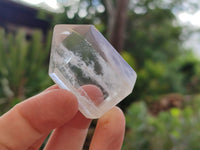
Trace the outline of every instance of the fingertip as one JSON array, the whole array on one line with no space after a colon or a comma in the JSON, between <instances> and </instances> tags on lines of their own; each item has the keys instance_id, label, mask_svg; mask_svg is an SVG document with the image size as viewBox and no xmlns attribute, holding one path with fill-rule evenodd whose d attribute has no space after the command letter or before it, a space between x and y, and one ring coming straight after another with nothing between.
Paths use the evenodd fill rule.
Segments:
<instances>
[{"instance_id":1,"label":"fingertip","mask_svg":"<svg viewBox=\"0 0 200 150\"><path fill-rule=\"evenodd\" d=\"M55 84L51 86L45 90L43 91L45 92L56 89L59 89L59 86L56 84Z\"/></svg>"},{"instance_id":2,"label":"fingertip","mask_svg":"<svg viewBox=\"0 0 200 150\"><path fill-rule=\"evenodd\" d=\"M0 117L0 146L4 145L12 149L25 149L41 138L44 134L48 133L54 129L61 126L72 119L78 111L78 103L75 96L70 92L65 90L57 89L53 89L47 92L42 92L42 93L22 102L18 104L7 113Z\"/></svg>"},{"instance_id":3,"label":"fingertip","mask_svg":"<svg viewBox=\"0 0 200 150\"><path fill-rule=\"evenodd\" d=\"M61 125L70 120L74 117L78 110L78 103L76 97L70 92L66 90L62 89L53 89L46 92L40 94L31 98L16 106L16 107L22 116L30 122L30 124L38 130L42 132L46 132L46 130L51 130Z\"/></svg>"},{"instance_id":4,"label":"fingertip","mask_svg":"<svg viewBox=\"0 0 200 150\"><path fill-rule=\"evenodd\" d=\"M104 129L103 130L113 136L114 136L119 133L124 132L125 126L125 118L124 114L120 108L115 106L101 117L98 122L99 126L102 126L100 127Z\"/></svg>"},{"instance_id":5,"label":"fingertip","mask_svg":"<svg viewBox=\"0 0 200 150\"><path fill-rule=\"evenodd\" d=\"M78 102L76 96L71 92L64 89L53 89L49 90L46 94L45 92L45 97L48 98L50 98L60 102L60 104L64 104L63 105L67 104L71 103L70 104L74 105L75 108L78 108Z\"/></svg>"},{"instance_id":6,"label":"fingertip","mask_svg":"<svg viewBox=\"0 0 200 150\"><path fill-rule=\"evenodd\" d=\"M97 124L92 140L90 147L90 150L100 150L102 149L109 150L111 149L120 150L121 148L124 137L125 129L125 118L123 112L118 107L114 107L104 115L98 120Z\"/></svg>"},{"instance_id":7,"label":"fingertip","mask_svg":"<svg viewBox=\"0 0 200 150\"><path fill-rule=\"evenodd\" d=\"M104 96L102 90L98 87L96 85L88 84L89 85L85 85L80 88L79 91L81 94L81 95L85 96L85 95L89 96L89 97L95 105L98 105L102 103L104 99Z\"/></svg>"},{"instance_id":8,"label":"fingertip","mask_svg":"<svg viewBox=\"0 0 200 150\"><path fill-rule=\"evenodd\" d=\"M121 123L125 125L125 117L123 111L118 107L116 106L114 107L105 114L105 116L108 116L106 117L111 116L109 117L115 116L115 122L117 120L121 122Z\"/></svg>"}]
</instances>

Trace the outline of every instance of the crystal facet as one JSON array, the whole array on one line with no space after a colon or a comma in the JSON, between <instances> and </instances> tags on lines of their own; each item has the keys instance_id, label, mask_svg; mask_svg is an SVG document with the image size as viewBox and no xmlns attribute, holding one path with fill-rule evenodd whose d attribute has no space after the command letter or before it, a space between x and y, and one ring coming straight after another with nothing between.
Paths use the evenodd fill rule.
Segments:
<instances>
[{"instance_id":1,"label":"crystal facet","mask_svg":"<svg viewBox=\"0 0 200 150\"><path fill-rule=\"evenodd\" d=\"M110 109L131 93L135 83L137 74L135 72L126 62L120 55L103 36L93 25L56 25L54 29L52 44L50 61L49 74L53 80L59 87L70 91L75 94L78 100L79 104L79 110L88 118L97 118L101 117L104 113ZM102 94L93 93L92 96L87 94L88 92L84 86L94 87L98 87Z\"/></svg>"}]
</instances>

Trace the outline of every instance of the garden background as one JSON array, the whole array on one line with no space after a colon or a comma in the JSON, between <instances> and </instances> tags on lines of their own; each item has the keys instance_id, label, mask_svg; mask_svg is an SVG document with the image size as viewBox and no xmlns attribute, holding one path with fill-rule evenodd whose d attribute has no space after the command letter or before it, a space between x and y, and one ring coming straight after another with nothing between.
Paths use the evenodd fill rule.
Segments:
<instances>
[{"instance_id":1,"label":"garden background","mask_svg":"<svg viewBox=\"0 0 200 150\"><path fill-rule=\"evenodd\" d=\"M181 0L171 1L167 0L87 0L63 1L59 0L59 11L51 10L47 4L41 3L37 6L29 5L20 1L1 0L0 7L4 5L8 7L0 8L0 114L3 114L16 104L31 96L36 94L53 84L48 75L49 56L51 45L52 32L54 24L94 24L99 31L105 36L137 73L138 77L136 83L133 93L118 105L125 113L127 125L125 139L123 146L123 150L188 150L190 149L195 150L200 149L200 62L200 57L190 48L185 44L192 34L200 35L200 28L187 24L182 24L178 19L176 14L182 11L186 11L193 15L200 10L197 1ZM95 120L89 131L88 137L84 148L87 149L95 124ZM19 16L25 14L31 16L28 18ZM15 15L11 13L15 10L20 13ZM9 20L9 15L14 17Z\"/></svg>"}]
</instances>

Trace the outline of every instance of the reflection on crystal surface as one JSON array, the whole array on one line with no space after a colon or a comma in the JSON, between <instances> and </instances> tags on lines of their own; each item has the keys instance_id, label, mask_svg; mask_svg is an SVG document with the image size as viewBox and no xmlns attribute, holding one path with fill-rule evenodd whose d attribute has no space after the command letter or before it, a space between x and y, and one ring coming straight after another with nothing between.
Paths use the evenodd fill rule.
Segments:
<instances>
[{"instance_id":1,"label":"reflection on crystal surface","mask_svg":"<svg viewBox=\"0 0 200 150\"><path fill-rule=\"evenodd\" d=\"M72 92L76 95L79 102L79 110L88 118L97 118L103 115L107 111L131 93L135 83L136 78L136 74L134 71L123 59L103 36L96 30L94 26L90 25L56 25L54 30L51 53L49 73L50 77L62 88L68 90ZM82 87L88 85L94 85L100 89L103 95L101 98L97 98L95 102L92 98L87 95L88 91L84 91Z\"/></svg>"}]
</instances>

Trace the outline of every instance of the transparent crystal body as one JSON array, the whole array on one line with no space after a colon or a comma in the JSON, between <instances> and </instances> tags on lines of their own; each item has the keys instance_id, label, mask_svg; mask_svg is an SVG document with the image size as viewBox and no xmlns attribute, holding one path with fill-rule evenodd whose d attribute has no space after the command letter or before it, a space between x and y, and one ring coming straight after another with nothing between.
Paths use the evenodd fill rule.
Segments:
<instances>
[{"instance_id":1,"label":"transparent crystal body","mask_svg":"<svg viewBox=\"0 0 200 150\"><path fill-rule=\"evenodd\" d=\"M70 91L75 94L78 100L79 104L79 110L88 118L92 119L101 117L102 115L122 100L128 95L132 92L137 76L135 72L120 55L112 46L103 36L93 25L56 25L54 29L53 36L51 51L50 63L49 70L49 75L53 80L59 87ZM91 98L83 88L86 85L93 85L99 88L102 93L102 97L96 97L95 100Z\"/></svg>"}]
</instances>

